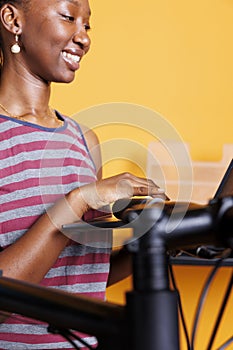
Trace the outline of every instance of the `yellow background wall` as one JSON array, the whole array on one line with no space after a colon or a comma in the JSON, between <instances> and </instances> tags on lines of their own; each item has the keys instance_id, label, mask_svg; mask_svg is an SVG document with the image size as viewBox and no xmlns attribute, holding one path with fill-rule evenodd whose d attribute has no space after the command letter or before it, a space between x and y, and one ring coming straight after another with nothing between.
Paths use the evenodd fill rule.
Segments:
<instances>
[{"instance_id":1,"label":"yellow background wall","mask_svg":"<svg viewBox=\"0 0 233 350\"><path fill-rule=\"evenodd\" d=\"M192 156L196 159L217 159L221 157L222 143L232 143L233 79L233 0L198 0L194 1L178 0L137 0L97 1L91 0L92 14L91 25L93 29L91 33L92 45L91 50L81 63L81 68L77 75L75 82L68 86L60 85L54 86L52 104L65 113L71 114L94 105L112 102L129 102L145 106L158 112L172 123L186 142L191 144Z\"/></svg>"},{"instance_id":2,"label":"yellow background wall","mask_svg":"<svg viewBox=\"0 0 233 350\"><path fill-rule=\"evenodd\" d=\"M91 31L92 46L91 50L81 63L81 68L74 82L69 85L54 85L51 104L63 113L71 115L92 106L114 102L127 102L144 106L158 112L172 124L186 142L190 143L192 159L197 160L205 160L218 161L222 155L222 147L224 143L233 143L232 117L233 113L233 0L145 0L91 1L91 6L92 10ZM178 282L182 291L182 295L188 313L187 317L190 326L193 313L204 277L208 273L208 268L176 267ZM202 326L200 337L197 341L197 350L203 349L203 343L207 341L206 337L215 313L221 286L226 284L224 271L212 297L207 319ZM233 315L232 308L233 302L231 297L231 313L226 314L226 320L216 341L218 346L232 334ZM132 286L129 279L107 292L109 300L124 302L124 291ZM116 169L127 170L125 162L121 162L119 167L105 167L105 175L112 175ZM137 135L131 133L131 137L137 139ZM111 129L107 135L111 139Z\"/></svg>"}]
</instances>

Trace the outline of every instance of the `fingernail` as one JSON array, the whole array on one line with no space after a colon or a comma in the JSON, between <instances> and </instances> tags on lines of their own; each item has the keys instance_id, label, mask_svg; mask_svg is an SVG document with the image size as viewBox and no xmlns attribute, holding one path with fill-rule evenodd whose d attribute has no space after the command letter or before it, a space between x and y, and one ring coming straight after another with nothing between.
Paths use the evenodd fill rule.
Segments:
<instances>
[{"instance_id":1,"label":"fingernail","mask_svg":"<svg viewBox=\"0 0 233 350\"><path fill-rule=\"evenodd\" d=\"M161 188L159 188L158 187L157 192L161 193L165 193L165 190Z\"/></svg>"}]
</instances>

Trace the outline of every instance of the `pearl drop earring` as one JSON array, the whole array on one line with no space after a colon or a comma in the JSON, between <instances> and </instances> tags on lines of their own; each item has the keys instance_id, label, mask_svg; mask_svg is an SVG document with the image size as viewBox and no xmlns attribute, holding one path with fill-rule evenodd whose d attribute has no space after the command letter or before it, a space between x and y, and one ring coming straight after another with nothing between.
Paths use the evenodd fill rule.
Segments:
<instances>
[{"instance_id":1,"label":"pearl drop earring","mask_svg":"<svg viewBox=\"0 0 233 350\"><path fill-rule=\"evenodd\" d=\"M17 34L15 36L15 45L14 43L11 47L11 52L14 54L16 54L20 52L21 50L18 42L19 38Z\"/></svg>"}]
</instances>

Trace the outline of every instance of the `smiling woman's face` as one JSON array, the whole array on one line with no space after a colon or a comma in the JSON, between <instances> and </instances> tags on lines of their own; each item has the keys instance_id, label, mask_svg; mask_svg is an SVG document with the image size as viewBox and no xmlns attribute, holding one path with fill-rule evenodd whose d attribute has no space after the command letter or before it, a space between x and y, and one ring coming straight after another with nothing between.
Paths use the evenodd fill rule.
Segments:
<instances>
[{"instance_id":1,"label":"smiling woman's face","mask_svg":"<svg viewBox=\"0 0 233 350\"><path fill-rule=\"evenodd\" d=\"M75 73L79 68L80 61L90 48L90 39L88 35L90 14L90 10L88 0L31 0L29 8L22 13L22 33L20 36L20 44L22 48L20 59L27 71L45 81L64 82L68 83L74 79Z\"/></svg>"}]
</instances>

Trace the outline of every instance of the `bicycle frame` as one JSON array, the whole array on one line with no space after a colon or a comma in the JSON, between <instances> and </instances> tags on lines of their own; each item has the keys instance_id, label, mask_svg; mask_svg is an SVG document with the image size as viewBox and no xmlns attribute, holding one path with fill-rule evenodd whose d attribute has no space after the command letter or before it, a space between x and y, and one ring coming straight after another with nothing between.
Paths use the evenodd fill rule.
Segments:
<instances>
[{"instance_id":1,"label":"bicycle frame","mask_svg":"<svg viewBox=\"0 0 233 350\"><path fill-rule=\"evenodd\" d=\"M133 290L126 295L126 305L122 306L112 303L85 297L72 295L64 292L4 277L0 277L0 309L4 311L18 313L47 323L57 329L71 329L96 336L98 343L97 349L106 350L110 348L114 350L153 350L179 350L179 336L177 302L176 292L169 289L168 264L168 251L172 249L181 249L194 248L204 244L209 244L233 249L233 197L227 197L220 200L215 200L204 206L188 209L181 221L182 204L173 215L174 229L168 233L166 228L171 217L171 211L169 205L164 207L158 204L147 207L143 204L137 204L127 208L120 214L122 221L132 227L135 233L135 237L127 243L126 247L133 254ZM91 227L111 228L111 222L99 221L93 221ZM145 229L145 222L148 228L144 235L140 236L141 228ZM80 224L80 229L88 227L84 224Z\"/></svg>"}]
</instances>

